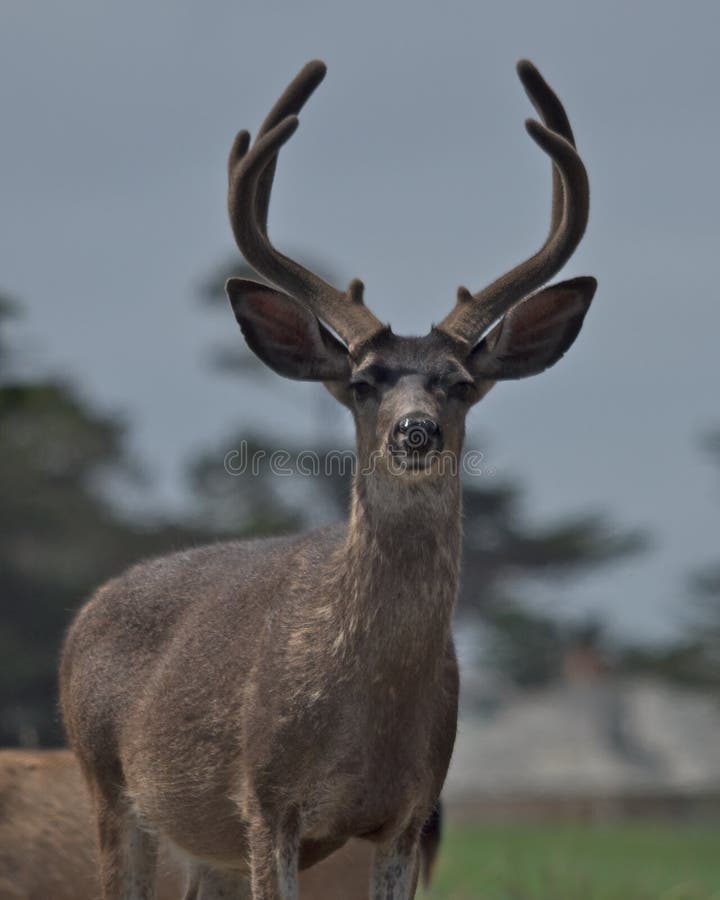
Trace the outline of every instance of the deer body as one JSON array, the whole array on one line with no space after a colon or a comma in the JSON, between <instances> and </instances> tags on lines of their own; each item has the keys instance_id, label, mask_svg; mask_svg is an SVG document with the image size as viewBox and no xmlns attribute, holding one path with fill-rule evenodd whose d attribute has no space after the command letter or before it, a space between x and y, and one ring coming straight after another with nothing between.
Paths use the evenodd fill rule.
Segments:
<instances>
[{"instance_id":1,"label":"deer body","mask_svg":"<svg viewBox=\"0 0 720 900\"><path fill-rule=\"evenodd\" d=\"M349 523L297 538L215 545L145 563L103 587L81 612L68 635L61 667L61 696L67 731L93 792L99 827L102 882L106 900L148 900L158 833L177 845L195 865L193 899L295 900L298 873L355 836L376 843L371 891L374 900L407 900L415 894L421 827L438 798L449 765L456 729L458 677L450 631L460 569L460 465L466 413L499 380L534 375L556 362L574 341L596 288L594 279L580 278L538 290L567 260L584 232L588 208L587 177L561 104L530 63L520 64L521 79L544 120L527 128L554 163L551 233L538 253L476 295L460 288L456 308L424 337L398 337L364 306L360 281L341 292L274 249L266 233L269 197L279 150L297 128L297 114L324 75L322 63L309 63L271 110L251 148L247 132L237 135L229 160L229 212L235 237L248 262L282 289L230 278L227 294L248 345L273 370L288 377L322 382L354 416L358 441Z\"/></svg>"},{"instance_id":2,"label":"deer body","mask_svg":"<svg viewBox=\"0 0 720 900\"><path fill-rule=\"evenodd\" d=\"M393 554L373 555L372 542L384 538L333 527L297 539L219 544L140 565L104 588L84 610L73 633L81 629L89 661L69 638L66 654L79 668L99 657L108 658L127 638L128 621L139 626L115 663L113 680L80 682L88 694L71 698L83 712L78 726L90 740L77 745L82 761L93 769L100 761L85 758L105 734L116 730L129 736L114 751L127 798L141 821L148 821L193 857L240 869L249 854L246 826L258 804L278 823L296 815L307 861L316 860L354 835L390 836L416 817L424 822L439 794L454 741L458 681L449 629L456 587L446 577L457 578L459 522L452 535L418 533L421 561ZM411 570L423 575L422 584L403 575ZM274 796L279 779L284 785L280 802ZM376 603L390 591L393 605ZM431 553L432 543L452 545ZM213 634L212 653L207 650L207 633ZM361 565L366 554L375 564ZM137 700L124 704L127 693Z\"/></svg>"}]
</instances>

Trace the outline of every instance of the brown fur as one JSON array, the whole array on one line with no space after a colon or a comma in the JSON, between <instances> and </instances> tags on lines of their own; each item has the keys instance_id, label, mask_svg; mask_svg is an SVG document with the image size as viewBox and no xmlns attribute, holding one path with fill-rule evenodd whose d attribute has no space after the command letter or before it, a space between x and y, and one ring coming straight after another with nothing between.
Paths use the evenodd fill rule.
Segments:
<instances>
[{"instance_id":1,"label":"brown fur","mask_svg":"<svg viewBox=\"0 0 720 900\"><path fill-rule=\"evenodd\" d=\"M0 755L0 900L95 900L99 895L96 842L91 803L85 782L73 754L68 750L50 751L1 750ZM316 866L300 874L300 900L367 900L373 848L366 842L352 841ZM183 862L165 848L161 848L157 900L177 900L182 894L186 880ZM436 832L435 828L426 835L425 869L430 868L437 849Z\"/></svg>"},{"instance_id":2,"label":"brown fur","mask_svg":"<svg viewBox=\"0 0 720 900\"><path fill-rule=\"evenodd\" d=\"M363 308L358 284L344 296L272 248L267 235L267 207L277 153L296 127L295 115L324 74L322 64L310 64L271 111L253 147L242 133L231 152L229 203L235 235L252 264L296 296L251 282L231 278L226 289L248 346L271 368L288 377L322 381L355 418L358 460L349 522L299 537L214 545L143 563L101 588L79 614L67 636L61 667L61 697L67 732L91 787L99 828L102 882L106 900L148 900L157 834L192 858L203 900L229 896L259 900L294 900L298 871L322 859L354 837L376 843L371 892L375 900L410 900L417 880L421 826L438 799L450 760L456 730L458 679L451 629L458 580L460 543L460 465L466 413L498 380L535 374L557 361L575 339L593 295L594 279L579 279L543 289L509 311L495 283L491 308L508 314L476 347L468 337L482 299L463 295L455 329L433 329L425 337L399 337ZM507 281L509 291L549 278L580 236L587 205L578 174L571 192L564 167L583 166L567 139L546 128L535 137L551 153L565 185L562 214L543 251ZM345 344L332 335L320 319L334 323Z\"/></svg>"}]
</instances>

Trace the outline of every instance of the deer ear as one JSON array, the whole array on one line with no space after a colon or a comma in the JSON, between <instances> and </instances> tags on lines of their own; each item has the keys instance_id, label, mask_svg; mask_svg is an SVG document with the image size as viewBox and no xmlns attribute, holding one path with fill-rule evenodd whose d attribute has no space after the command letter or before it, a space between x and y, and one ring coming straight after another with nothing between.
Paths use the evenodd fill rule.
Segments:
<instances>
[{"instance_id":1,"label":"deer ear","mask_svg":"<svg viewBox=\"0 0 720 900\"><path fill-rule=\"evenodd\" d=\"M577 337L598 284L593 277L578 277L546 288L534 294L513 308L486 336L472 352L468 366L475 377L496 380L517 379L540 373L554 364L564 355Z\"/></svg>"},{"instance_id":2,"label":"deer ear","mask_svg":"<svg viewBox=\"0 0 720 900\"><path fill-rule=\"evenodd\" d=\"M287 295L265 285L232 277L226 284L226 291L235 315L249 348L265 363L277 373L293 379L331 381L347 378L350 370L347 348L328 331L304 305Z\"/></svg>"}]
</instances>

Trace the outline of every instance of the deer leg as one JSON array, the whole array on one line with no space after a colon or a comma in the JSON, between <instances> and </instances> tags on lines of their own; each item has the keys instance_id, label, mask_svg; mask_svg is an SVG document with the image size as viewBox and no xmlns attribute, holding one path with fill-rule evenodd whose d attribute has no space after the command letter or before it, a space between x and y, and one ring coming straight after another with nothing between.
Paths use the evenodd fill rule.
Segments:
<instances>
[{"instance_id":1,"label":"deer leg","mask_svg":"<svg viewBox=\"0 0 720 900\"><path fill-rule=\"evenodd\" d=\"M135 817L122 801L113 802L102 799L97 803L99 846L100 878L104 900L152 900L155 896L155 879L157 852L157 838L139 826Z\"/></svg>"},{"instance_id":2,"label":"deer leg","mask_svg":"<svg viewBox=\"0 0 720 900\"><path fill-rule=\"evenodd\" d=\"M298 900L299 895L298 878L299 846L299 832L296 819L289 820L282 826L275 828L260 816L249 828L249 841L251 857L251 866L252 900Z\"/></svg>"},{"instance_id":3,"label":"deer leg","mask_svg":"<svg viewBox=\"0 0 720 900\"><path fill-rule=\"evenodd\" d=\"M182 900L198 900L201 883L201 877L200 873L196 871L194 867L190 867L188 880Z\"/></svg>"},{"instance_id":4,"label":"deer leg","mask_svg":"<svg viewBox=\"0 0 720 900\"><path fill-rule=\"evenodd\" d=\"M371 879L370 900L411 900L415 895L418 879L419 844L420 828L413 826L389 844L379 846L375 852Z\"/></svg>"},{"instance_id":5,"label":"deer leg","mask_svg":"<svg viewBox=\"0 0 720 900\"><path fill-rule=\"evenodd\" d=\"M282 830L277 849L278 863L278 878L280 890L280 897L284 900L298 900L299 892L298 874L299 870L299 836L298 831L295 827Z\"/></svg>"},{"instance_id":6,"label":"deer leg","mask_svg":"<svg viewBox=\"0 0 720 900\"><path fill-rule=\"evenodd\" d=\"M182 900L200 900L200 894L203 876L207 870L207 867L199 863L192 862L188 862L187 866L188 874L187 884L185 890Z\"/></svg>"},{"instance_id":7,"label":"deer leg","mask_svg":"<svg viewBox=\"0 0 720 900\"><path fill-rule=\"evenodd\" d=\"M214 870L206 866L198 865L192 867L189 884L183 900L252 900L251 886L248 877L242 873Z\"/></svg>"}]
</instances>

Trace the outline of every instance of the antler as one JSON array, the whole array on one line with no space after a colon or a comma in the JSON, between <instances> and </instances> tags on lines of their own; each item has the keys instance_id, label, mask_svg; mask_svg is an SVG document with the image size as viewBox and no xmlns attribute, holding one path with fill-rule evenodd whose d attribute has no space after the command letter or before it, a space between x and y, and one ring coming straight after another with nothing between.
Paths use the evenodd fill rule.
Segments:
<instances>
[{"instance_id":1,"label":"antler","mask_svg":"<svg viewBox=\"0 0 720 900\"><path fill-rule=\"evenodd\" d=\"M270 196L279 150L295 131L299 123L297 115L325 76L326 66L321 61L313 61L304 66L273 107L263 123L251 148L249 132L241 130L236 137L228 161L228 206L230 221L237 245L248 263L260 274L302 302L339 334L348 345L351 352L386 327L363 305L363 283L353 279L346 293L336 289L314 273L280 253L271 243L267 234L267 219Z\"/></svg>"},{"instance_id":2,"label":"antler","mask_svg":"<svg viewBox=\"0 0 720 900\"><path fill-rule=\"evenodd\" d=\"M473 346L487 328L533 291L541 287L559 271L575 250L586 228L589 208L589 188L586 170L576 150L572 130L561 102L531 62L522 59L517 66L518 74L529 97L544 123L527 119L526 129L535 142L549 155L553 163L553 189L551 223L547 239L538 252L476 294L472 294L464 287L459 287L456 306L438 327L456 339Z\"/></svg>"}]
</instances>

